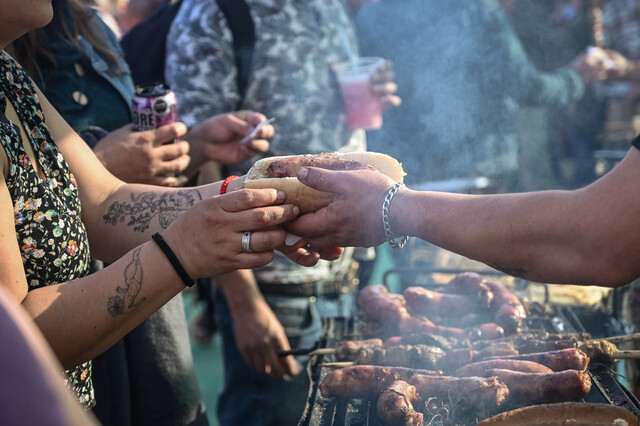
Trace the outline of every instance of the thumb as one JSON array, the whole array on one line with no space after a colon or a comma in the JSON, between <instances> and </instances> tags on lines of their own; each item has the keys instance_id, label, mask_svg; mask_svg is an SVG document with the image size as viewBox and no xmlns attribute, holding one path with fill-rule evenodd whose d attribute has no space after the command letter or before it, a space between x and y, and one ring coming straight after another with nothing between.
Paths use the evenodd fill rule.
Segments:
<instances>
[{"instance_id":1,"label":"thumb","mask_svg":"<svg viewBox=\"0 0 640 426\"><path fill-rule=\"evenodd\" d=\"M297 179L304 184L320 191L334 193L338 192L339 188L338 184L333 175L341 173L339 172L313 167L308 168L304 167L299 170L297 174Z\"/></svg>"},{"instance_id":2,"label":"thumb","mask_svg":"<svg viewBox=\"0 0 640 426\"><path fill-rule=\"evenodd\" d=\"M227 129L237 134L246 135L250 133L252 126L249 122L243 119L232 114L229 114L228 117Z\"/></svg>"}]
</instances>

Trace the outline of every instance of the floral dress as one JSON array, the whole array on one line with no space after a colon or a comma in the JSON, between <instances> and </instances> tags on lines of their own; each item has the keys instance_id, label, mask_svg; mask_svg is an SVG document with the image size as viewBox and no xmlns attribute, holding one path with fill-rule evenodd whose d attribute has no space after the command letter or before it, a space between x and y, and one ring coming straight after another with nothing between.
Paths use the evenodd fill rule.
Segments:
<instances>
[{"instance_id":1,"label":"floral dress","mask_svg":"<svg viewBox=\"0 0 640 426\"><path fill-rule=\"evenodd\" d=\"M3 51L0 57L0 141L8 157L9 170L7 184L13 203L16 236L20 249L29 290L44 286L73 280L84 276L88 273L90 256L87 235L80 215L81 211L77 185L73 175L54 142L44 121L43 113L32 83L27 74ZM95 404L91 379L91 363L87 362L65 373L67 383L83 405L90 407ZM44 178L38 174L24 148L18 126L7 119L5 113L7 100L13 105L28 135Z\"/></svg>"}]
</instances>

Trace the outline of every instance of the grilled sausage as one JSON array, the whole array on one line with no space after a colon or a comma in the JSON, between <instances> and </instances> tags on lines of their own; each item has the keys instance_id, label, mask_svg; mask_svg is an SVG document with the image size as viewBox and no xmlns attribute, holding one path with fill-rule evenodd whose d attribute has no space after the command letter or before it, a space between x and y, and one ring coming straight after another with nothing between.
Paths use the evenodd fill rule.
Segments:
<instances>
[{"instance_id":1,"label":"grilled sausage","mask_svg":"<svg viewBox=\"0 0 640 426\"><path fill-rule=\"evenodd\" d=\"M333 397L366 398L379 394L394 381L399 380L407 380L416 375L442 375L442 371L434 371L414 369L399 367L388 367L365 365L348 367L335 370L327 374L319 386L320 391L322 396L326 398Z\"/></svg>"},{"instance_id":2,"label":"grilled sausage","mask_svg":"<svg viewBox=\"0 0 640 426\"><path fill-rule=\"evenodd\" d=\"M494 357L488 359L502 358L500 359L523 360L532 361L546 366L556 372L567 370L578 370L582 371L586 370L590 360L586 353L579 349L575 348L569 348L556 351L506 356Z\"/></svg>"},{"instance_id":3,"label":"grilled sausage","mask_svg":"<svg viewBox=\"0 0 640 426\"><path fill-rule=\"evenodd\" d=\"M409 379L408 383L416 387L419 401L424 401L432 397L438 398L448 402L450 401L453 405L462 404L466 407L485 407L489 408L500 406L505 400L510 392L507 386L494 377L474 377L426 376L418 375Z\"/></svg>"},{"instance_id":4,"label":"grilled sausage","mask_svg":"<svg viewBox=\"0 0 640 426\"><path fill-rule=\"evenodd\" d=\"M479 376L486 376L488 371L495 369L504 369L521 372L530 373L550 373L554 372L550 368L536 362L520 360L500 359L493 360L489 360L476 362L465 365L456 370L454 375L458 377Z\"/></svg>"},{"instance_id":5,"label":"grilled sausage","mask_svg":"<svg viewBox=\"0 0 640 426\"><path fill-rule=\"evenodd\" d=\"M403 293L404 298L411 313L428 315L433 313L438 315L459 316L466 313L473 312L483 309L488 309L488 306L481 306L478 299L471 295L453 294L448 294L429 290L423 287L413 286L406 288Z\"/></svg>"},{"instance_id":6,"label":"grilled sausage","mask_svg":"<svg viewBox=\"0 0 640 426\"><path fill-rule=\"evenodd\" d=\"M379 395L377 403L377 413L380 418L389 424L394 425L416 426L421 424L424 415L414 410L412 403L416 401L416 388L404 381L399 380L394 382Z\"/></svg>"},{"instance_id":7,"label":"grilled sausage","mask_svg":"<svg viewBox=\"0 0 640 426\"><path fill-rule=\"evenodd\" d=\"M418 334L422 333L433 334L438 334L447 337L452 337L461 340L467 337L468 333L467 331L461 328L442 326L444 325L438 325L427 319L422 317L412 317L408 314L401 318L397 325L399 332L409 334Z\"/></svg>"},{"instance_id":8,"label":"grilled sausage","mask_svg":"<svg viewBox=\"0 0 640 426\"><path fill-rule=\"evenodd\" d=\"M368 285L358 292L358 304L369 318L391 325L396 325L400 322L402 318L409 317L409 314L406 308L400 300L392 295L384 285Z\"/></svg>"},{"instance_id":9,"label":"grilled sausage","mask_svg":"<svg viewBox=\"0 0 640 426\"><path fill-rule=\"evenodd\" d=\"M439 347L447 351L457 344L457 342L436 334L424 333L419 333L417 334L409 334L402 336L394 336L387 338L382 345L387 348L392 346L422 344Z\"/></svg>"},{"instance_id":10,"label":"grilled sausage","mask_svg":"<svg viewBox=\"0 0 640 426\"><path fill-rule=\"evenodd\" d=\"M346 170L376 170L376 168L368 164L365 164L358 161L329 156L301 156L297 157L287 157L271 162L268 167L266 173L268 178L272 178L295 177L299 169L305 167L317 167L325 169L345 171Z\"/></svg>"},{"instance_id":11,"label":"grilled sausage","mask_svg":"<svg viewBox=\"0 0 640 426\"><path fill-rule=\"evenodd\" d=\"M336 349L336 358L341 361L352 360L356 359L361 349L365 348L380 347L383 343L381 339L375 338L370 339L360 340L349 340L341 341L338 345Z\"/></svg>"},{"instance_id":12,"label":"grilled sausage","mask_svg":"<svg viewBox=\"0 0 640 426\"><path fill-rule=\"evenodd\" d=\"M359 350L356 356L353 360L360 364L365 364L385 366L396 366L425 369L436 369L439 364L440 359L445 356L445 352L441 348L427 345L412 345L408 346L393 346L388 348L378 347L364 347Z\"/></svg>"},{"instance_id":13,"label":"grilled sausage","mask_svg":"<svg viewBox=\"0 0 640 426\"><path fill-rule=\"evenodd\" d=\"M487 340L498 339L504 336L505 332L503 327L496 323L485 323L475 326L466 328L467 335L471 341L478 340Z\"/></svg>"},{"instance_id":14,"label":"grilled sausage","mask_svg":"<svg viewBox=\"0 0 640 426\"><path fill-rule=\"evenodd\" d=\"M591 379L588 372L584 371L571 370L549 373L525 373L502 369L494 369L487 372L487 376L495 376L509 388L509 401L518 404L536 404L566 401L578 401L589 393L591 386Z\"/></svg>"},{"instance_id":15,"label":"grilled sausage","mask_svg":"<svg viewBox=\"0 0 640 426\"><path fill-rule=\"evenodd\" d=\"M493 294L494 300L494 308L496 311L495 322L503 327L506 334L511 334L516 333L520 330L522 322L526 317L526 312L521 302L514 294L501 284L491 281L483 281L490 289Z\"/></svg>"},{"instance_id":16,"label":"grilled sausage","mask_svg":"<svg viewBox=\"0 0 640 426\"><path fill-rule=\"evenodd\" d=\"M438 289L439 292L465 295L473 297L478 303L478 306L483 309L490 308L493 304L494 296L490 288L485 284L484 280L479 274L472 272L459 273L446 285Z\"/></svg>"}]
</instances>

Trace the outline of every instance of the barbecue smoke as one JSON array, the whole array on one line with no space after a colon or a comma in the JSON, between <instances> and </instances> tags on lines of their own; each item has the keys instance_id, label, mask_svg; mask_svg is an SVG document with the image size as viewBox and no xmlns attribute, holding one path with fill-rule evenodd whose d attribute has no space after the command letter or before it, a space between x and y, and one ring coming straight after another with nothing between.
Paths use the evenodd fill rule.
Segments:
<instances>
[{"instance_id":1,"label":"barbecue smoke","mask_svg":"<svg viewBox=\"0 0 640 426\"><path fill-rule=\"evenodd\" d=\"M517 146L512 116L518 106L532 102L536 92L535 79L524 80L519 75L533 70L514 69L514 59L526 55L521 44L503 45L504 31L515 34L507 17L497 1L472 1L378 0L361 9L355 17L362 56L380 56L393 61L398 94L404 100L401 106L385 112L383 129L367 132L369 150L388 153L401 161L408 174L406 181L416 187L418 183L467 178L488 177L501 178L517 171Z\"/></svg>"}]
</instances>

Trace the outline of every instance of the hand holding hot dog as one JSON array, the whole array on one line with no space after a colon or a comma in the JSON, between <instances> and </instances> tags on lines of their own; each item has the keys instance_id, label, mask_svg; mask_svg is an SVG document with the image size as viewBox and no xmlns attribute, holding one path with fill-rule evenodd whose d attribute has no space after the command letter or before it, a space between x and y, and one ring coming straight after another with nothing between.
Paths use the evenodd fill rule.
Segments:
<instances>
[{"instance_id":1,"label":"hand holding hot dog","mask_svg":"<svg viewBox=\"0 0 640 426\"><path fill-rule=\"evenodd\" d=\"M298 173L298 179L304 184L321 191L333 194L333 200L325 207L315 212L306 214L286 225L287 229L294 234L301 236L314 248L321 248L333 246L360 246L367 247L377 245L385 241L385 237L381 217L382 205L385 194L395 183L393 179L381 173L367 170L347 171L333 171L316 168L303 168Z\"/></svg>"}]
</instances>

